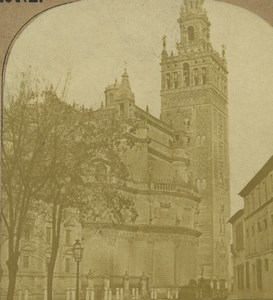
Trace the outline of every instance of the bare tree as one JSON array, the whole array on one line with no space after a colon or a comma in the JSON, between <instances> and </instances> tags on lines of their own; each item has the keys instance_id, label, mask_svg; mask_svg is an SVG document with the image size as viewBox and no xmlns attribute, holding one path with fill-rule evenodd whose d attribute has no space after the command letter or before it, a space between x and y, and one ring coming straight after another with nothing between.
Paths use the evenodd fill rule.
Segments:
<instances>
[{"instance_id":1,"label":"bare tree","mask_svg":"<svg viewBox=\"0 0 273 300\"><path fill-rule=\"evenodd\" d=\"M28 216L30 211L35 211L44 204L38 197L51 175L53 169L49 162L45 161L47 149L47 141L50 134L52 125L47 118L46 110L51 109L40 104L43 95L36 93L29 87L27 79L23 80L18 94L12 96L10 93L3 109L2 145L2 177L1 175L2 192L1 220L4 224L8 239L8 258L7 262L9 282L7 296L7 300L13 300L16 282L16 277L18 270L18 262L20 254L20 244Z\"/></svg>"}]
</instances>

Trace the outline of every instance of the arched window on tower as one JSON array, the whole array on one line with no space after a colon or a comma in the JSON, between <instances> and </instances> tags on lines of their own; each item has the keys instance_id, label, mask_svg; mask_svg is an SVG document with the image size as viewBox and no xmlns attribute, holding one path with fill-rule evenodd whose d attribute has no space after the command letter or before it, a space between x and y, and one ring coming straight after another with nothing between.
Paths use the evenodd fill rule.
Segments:
<instances>
[{"instance_id":1,"label":"arched window on tower","mask_svg":"<svg viewBox=\"0 0 273 300\"><path fill-rule=\"evenodd\" d=\"M196 69L198 68L194 69L194 84L197 86L199 84L198 69Z\"/></svg>"},{"instance_id":2,"label":"arched window on tower","mask_svg":"<svg viewBox=\"0 0 273 300\"><path fill-rule=\"evenodd\" d=\"M178 87L178 74L176 71L173 76L174 84L174 88L177 89Z\"/></svg>"},{"instance_id":3,"label":"arched window on tower","mask_svg":"<svg viewBox=\"0 0 273 300\"><path fill-rule=\"evenodd\" d=\"M170 88L173 88L174 84L174 74L172 73L170 73Z\"/></svg>"},{"instance_id":4,"label":"arched window on tower","mask_svg":"<svg viewBox=\"0 0 273 300\"><path fill-rule=\"evenodd\" d=\"M205 85L207 82L207 76L206 67L203 67L202 70L202 83Z\"/></svg>"},{"instance_id":5,"label":"arched window on tower","mask_svg":"<svg viewBox=\"0 0 273 300\"><path fill-rule=\"evenodd\" d=\"M195 33L194 28L193 26L189 26L188 29L188 40L190 41L194 41L195 37Z\"/></svg>"},{"instance_id":6,"label":"arched window on tower","mask_svg":"<svg viewBox=\"0 0 273 300\"><path fill-rule=\"evenodd\" d=\"M183 66L183 86L188 87L190 84L190 75L189 77L190 73L189 75L190 72L189 65L188 63L184 63Z\"/></svg>"},{"instance_id":7,"label":"arched window on tower","mask_svg":"<svg viewBox=\"0 0 273 300\"><path fill-rule=\"evenodd\" d=\"M170 89L170 75L168 72L166 75L166 88L169 89Z\"/></svg>"}]
</instances>

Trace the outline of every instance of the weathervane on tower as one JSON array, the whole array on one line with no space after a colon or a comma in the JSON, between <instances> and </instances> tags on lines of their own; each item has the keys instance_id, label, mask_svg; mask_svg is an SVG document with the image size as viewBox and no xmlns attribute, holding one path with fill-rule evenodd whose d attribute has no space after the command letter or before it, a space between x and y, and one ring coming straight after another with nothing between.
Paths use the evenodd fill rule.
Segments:
<instances>
[{"instance_id":1,"label":"weathervane on tower","mask_svg":"<svg viewBox=\"0 0 273 300\"><path fill-rule=\"evenodd\" d=\"M125 73L127 70L127 65L128 65L127 61L124 61L124 67Z\"/></svg>"}]
</instances>

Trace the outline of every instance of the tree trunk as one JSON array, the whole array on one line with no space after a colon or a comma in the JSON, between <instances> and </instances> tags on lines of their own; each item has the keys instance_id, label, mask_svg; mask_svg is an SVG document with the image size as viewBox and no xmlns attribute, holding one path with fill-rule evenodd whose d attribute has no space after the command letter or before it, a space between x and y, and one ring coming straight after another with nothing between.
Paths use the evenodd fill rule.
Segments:
<instances>
[{"instance_id":1,"label":"tree trunk","mask_svg":"<svg viewBox=\"0 0 273 300\"><path fill-rule=\"evenodd\" d=\"M14 255L10 256L8 260L7 259L8 273L9 282L8 285L7 300L13 300L15 291L16 281L18 269L18 263L19 255L13 254Z\"/></svg>"},{"instance_id":2,"label":"tree trunk","mask_svg":"<svg viewBox=\"0 0 273 300\"><path fill-rule=\"evenodd\" d=\"M53 203L52 220L52 235L51 254L50 259L48 264L47 279L47 300L52 300L53 298L53 289L54 271L57 257L59 248L60 238L62 220L63 206L63 201L58 207L57 199L57 197Z\"/></svg>"},{"instance_id":3,"label":"tree trunk","mask_svg":"<svg viewBox=\"0 0 273 300\"><path fill-rule=\"evenodd\" d=\"M53 282L54 272L55 262L53 265L51 262L48 264L47 277L47 300L52 300L53 298Z\"/></svg>"},{"instance_id":4,"label":"tree trunk","mask_svg":"<svg viewBox=\"0 0 273 300\"><path fill-rule=\"evenodd\" d=\"M47 300L52 300L53 298L53 289L54 271L56 262L59 246L59 240L58 240L52 245L51 254L50 260L48 264L47 277Z\"/></svg>"},{"instance_id":5,"label":"tree trunk","mask_svg":"<svg viewBox=\"0 0 273 300\"><path fill-rule=\"evenodd\" d=\"M51 254L50 259L48 264L47 277L47 300L52 300L53 298L53 287L54 275L54 271L56 263L59 248L60 236L60 232L61 222L56 223L54 222L53 221L54 225L56 225L52 227L52 231L54 234L55 230L55 226L56 226L57 235L52 237Z\"/></svg>"}]
</instances>

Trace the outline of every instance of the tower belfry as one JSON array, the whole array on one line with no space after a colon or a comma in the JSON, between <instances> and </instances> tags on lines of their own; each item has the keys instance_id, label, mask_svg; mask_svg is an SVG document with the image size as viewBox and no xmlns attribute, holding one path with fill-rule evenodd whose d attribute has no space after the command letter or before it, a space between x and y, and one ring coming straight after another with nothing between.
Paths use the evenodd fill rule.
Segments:
<instances>
[{"instance_id":1,"label":"tower belfry","mask_svg":"<svg viewBox=\"0 0 273 300\"><path fill-rule=\"evenodd\" d=\"M199 0L184 0L184 6L181 7L180 18L179 16L178 22L180 26L180 42L177 47L178 52L183 52L184 49L198 51L207 49L211 48L209 37L210 23L208 19L206 11L203 7L203 1Z\"/></svg>"},{"instance_id":2,"label":"tower belfry","mask_svg":"<svg viewBox=\"0 0 273 300\"><path fill-rule=\"evenodd\" d=\"M184 0L178 20L180 32L180 39L177 44L177 48L175 52L168 53L166 49L166 36L163 41L163 49L161 57L161 119L174 129L176 140L184 145L190 155L193 168L193 178L202 198L200 210L199 230L203 233L200 238L199 257L199 271L207 279L217 278L222 279L228 279L230 234L226 223L229 217L230 211L229 180L228 124L227 66L224 47L221 55L214 50L210 41L210 23L205 9L203 5L204 0Z\"/></svg>"}]
</instances>

